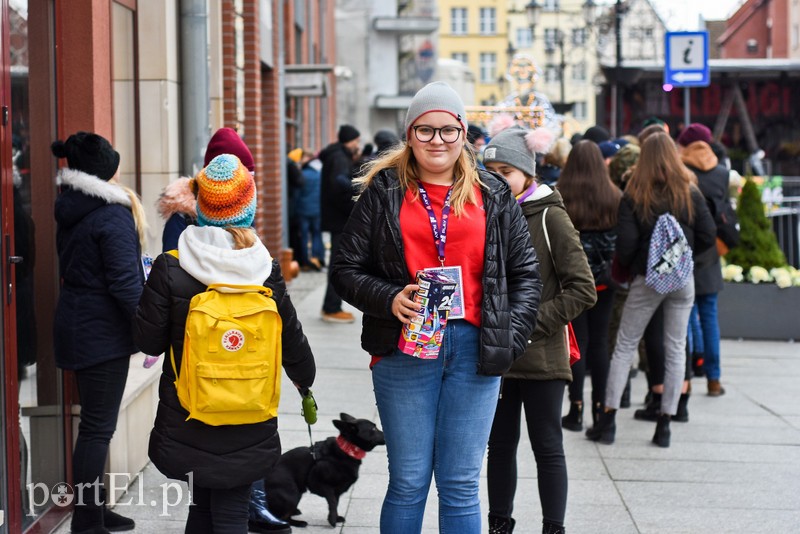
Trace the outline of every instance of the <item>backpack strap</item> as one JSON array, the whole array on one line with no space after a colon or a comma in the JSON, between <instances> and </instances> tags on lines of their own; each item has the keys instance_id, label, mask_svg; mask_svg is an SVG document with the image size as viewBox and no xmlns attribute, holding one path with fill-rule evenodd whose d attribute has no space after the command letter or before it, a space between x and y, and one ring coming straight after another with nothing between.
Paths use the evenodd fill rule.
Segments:
<instances>
[{"instance_id":1,"label":"backpack strap","mask_svg":"<svg viewBox=\"0 0 800 534\"><path fill-rule=\"evenodd\" d=\"M176 258L177 259L179 259L179 253L177 249L174 249L164 252Z\"/></svg>"}]
</instances>

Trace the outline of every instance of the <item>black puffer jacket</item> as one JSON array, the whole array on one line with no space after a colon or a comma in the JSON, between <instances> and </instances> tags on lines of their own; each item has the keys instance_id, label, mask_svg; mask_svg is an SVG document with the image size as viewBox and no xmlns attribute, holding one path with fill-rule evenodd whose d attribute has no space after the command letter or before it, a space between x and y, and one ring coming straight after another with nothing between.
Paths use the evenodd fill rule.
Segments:
<instances>
[{"instance_id":1,"label":"black puffer jacket","mask_svg":"<svg viewBox=\"0 0 800 534\"><path fill-rule=\"evenodd\" d=\"M389 355L397 346L402 324L391 312L392 300L409 282L399 223L399 216L404 194L393 170L384 170L377 175L360 197L344 230L339 253L333 260L331 279L338 294L363 312L362 349L373 355ZM522 355L535 325L541 290L538 263L525 220L506 183L488 172L480 171L480 178L488 188L482 190L486 219L480 362L478 374L500 376L509 369L514 360Z\"/></svg>"},{"instance_id":2,"label":"black puffer jacket","mask_svg":"<svg viewBox=\"0 0 800 534\"><path fill-rule=\"evenodd\" d=\"M139 240L130 206L130 199L122 188L91 175L71 169L61 169L57 181L64 187L55 204L59 268L62 284L55 315L54 327L55 341L54 351L57 366L63 369L77 370L133 354L136 350L131 334L130 322L141 295L144 281Z\"/></svg>"},{"instance_id":3,"label":"black puffer jacket","mask_svg":"<svg viewBox=\"0 0 800 534\"><path fill-rule=\"evenodd\" d=\"M628 267L631 275L645 275L646 271L650 240L658 216L668 211L668 207L664 206L654 208L654 216L652 220L647 221L640 218L629 195L624 193L619 208L617 231L616 251L620 264L624 267ZM672 213L680 224L691 248L695 259L710 248L715 246L716 238L716 226L702 194L696 187L691 186L691 195L694 217L690 224L687 210L678 214Z\"/></svg>"},{"instance_id":4,"label":"black puffer jacket","mask_svg":"<svg viewBox=\"0 0 800 534\"><path fill-rule=\"evenodd\" d=\"M155 466L168 477L187 481L187 473L193 472L193 482L204 488L230 488L248 484L264 476L277 460L281 452L276 419L249 425L210 426L195 420L186 420L188 412L181 407L174 383L175 377L169 357L171 347L179 370L183 346L185 323L191 298L206 289L206 285L189 275L174 256L163 254L156 259L134 319L134 339L145 354L165 354L159 388L159 403L154 428L150 436L149 455ZM312 385L315 375L314 359L287 291L277 260L273 260L271 273L263 285L272 289L282 321L283 366L291 380L305 387ZM283 392L289 402L299 400L290 384L284 384Z\"/></svg>"}]
</instances>

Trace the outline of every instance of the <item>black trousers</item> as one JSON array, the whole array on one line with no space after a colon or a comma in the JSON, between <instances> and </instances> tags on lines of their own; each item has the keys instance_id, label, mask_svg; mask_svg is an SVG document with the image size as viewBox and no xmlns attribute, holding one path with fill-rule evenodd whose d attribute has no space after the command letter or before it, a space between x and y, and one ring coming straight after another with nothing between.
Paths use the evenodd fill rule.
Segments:
<instances>
[{"instance_id":1,"label":"black trousers","mask_svg":"<svg viewBox=\"0 0 800 534\"><path fill-rule=\"evenodd\" d=\"M229 489L212 489L199 487L195 484L192 490L192 503L190 507L185 529L186 534L248 534L248 515L251 485L249 484Z\"/></svg>"},{"instance_id":2,"label":"black trousers","mask_svg":"<svg viewBox=\"0 0 800 534\"><path fill-rule=\"evenodd\" d=\"M532 445L537 467L538 487L544 522L563 526L566 508L568 481L563 445L561 422L561 413L565 384L564 380L543 381L516 379L504 379L489 440L487 470L489 509L491 514L503 517L511 517L517 484L517 451L520 435L520 423L521 409L524 404L528 434Z\"/></svg>"},{"instance_id":3,"label":"black trousers","mask_svg":"<svg viewBox=\"0 0 800 534\"><path fill-rule=\"evenodd\" d=\"M127 356L75 371L81 409L77 440L73 454L73 476L75 484L101 484L110 441L115 431L121 402L127 378L130 357ZM82 494L83 506L76 506L72 522L74 530L82 530L91 526L102 525L102 518L96 496L102 494L93 486L86 486Z\"/></svg>"},{"instance_id":4,"label":"black trousers","mask_svg":"<svg viewBox=\"0 0 800 534\"><path fill-rule=\"evenodd\" d=\"M328 262L328 281L322 309L323 313L335 313L342 310L342 300L336 292L331 282L331 266L338 251L341 237L341 232L331 232L330 235L330 254Z\"/></svg>"},{"instance_id":5,"label":"black trousers","mask_svg":"<svg viewBox=\"0 0 800 534\"><path fill-rule=\"evenodd\" d=\"M608 348L609 325L614 301L614 290L610 288L597 292L597 303L590 309L585 311L571 322L578 342L582 358L572 366L573 380L569 387L569 398L571 402L583 402L583 395L584 383L587 370L590 371L592 384L592 405L604 402L606 385L610 359Z\"/></svg>"}]
</instances>

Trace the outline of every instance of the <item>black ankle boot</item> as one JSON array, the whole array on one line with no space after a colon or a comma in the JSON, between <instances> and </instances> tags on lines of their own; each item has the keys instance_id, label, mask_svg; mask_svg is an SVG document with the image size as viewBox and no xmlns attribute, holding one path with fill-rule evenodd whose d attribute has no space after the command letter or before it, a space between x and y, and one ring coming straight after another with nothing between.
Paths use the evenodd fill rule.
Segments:
<instances>
[{"instance_id":1,"label":"black ankle boot","mask_svg":"<svg viewBox=\"0 0 800 534\"><path fill-rule=\"evenodd\" d=\"M120 532L134 530L135 526L135 520L123 516L109 509L106 504L106 492L105 488L101 487L100 492L100 497L102 504L102 513L104 526L107 531L112 532Z\"/></svg>"},{"instance_id":2,"label":"black ankle boot","mask_svg":"<svg viewBox=\"0 0 800 534\"><path fill-rule=\"evenodd\" d=\"M75 495L76 500L71 519L71 527L70 531L75 534L105 534L109 532L104 526L103 516L104 514L104 493L102 489L98 488L96 484L88 484L81 488L76 488Z\"/></svg>"},{"instance_id":3,"label":"black ankle boot","mask_svg":"<svg viewBox=\"0 0 800 534\"><path fill-rule=\"evenodd\" d=\"M604 411L599 414L598 423L586 432L586 437L592 441L598 441L605 444L614 444L616 428L615 420L616 410Z\"/></svg>"},{"instance_id":4,"label":"black ankle boot","mask_svg":"<svg viewBox=\"0 0 800 534\"><path fill-rule=\"evenodd\" d=\"M579 431L583 430L582 418L583 408L583 402L571 402L569 413L565 416L562 417L561 424L562 428L572 431Z\"/></svg>"},{"instance_id":5,"label":"black ankle boot","mask_svg":"<svg viewBox=\"0 0 800 534\"><path fill-rule=\"evenodd\" d=\"M565 527L563 526L547 522L544 522L543 525L542 534L565 534Z\"/></svg>"},{"instance_id":6,"label":"black ankle boot","mask_svg":"<svg viewBox=\"0 0 800 534\"><path fill-rule=\"evenodd\" d=\"M508 517L503 517L492 514L489 514L488 518L489 526L489 534L512 534L515 524L515 519Z\"/></svg>"},{"instance_id":7,"label":"black ankle boot","mask_svg":"<svg viewBox=\"0 0 800 534\"><path fill-rule=\"evenodd\" d=\"M637 409L634 413L634 418L638 420L651 421L656 421L660 412L661 406L662 394L658 393L651 393L650 400L643 409Z\"/></svg>"},{"instance_id":8,"label":"black ankle boot","mask_svg":"<svg viewBox=\"0 0 800 534\"><path fill-rule=\"evenodd\" d=\"M670 444L671 433L670 428L670 422L671 416L667 414L660 414L658 418L655 433L653 437L652 442L662 448L668 448Z\"/></svg>"},{"instance_id":9,"label":"black ankle boot","mask_svg":"<svg viewBox=\"0 0 800 534\"><path fill-rule=\"evenodd\" d=\"M681 394L678 405L676 415L672 417L672 421L681 422L689 422L688 402L691 393L687 393L689 392Z\"/></svg>"},{"instance_id":10,"label":"black ankle boot","mask_svg":"<svg viewBox=\"0 0 800 534\"><path fill-rule=\"evenodd\" d=\"M620 408L629 408L631 405L630 397L631 395L631 378L629 373L625 389L623 391L622 396L620 400Z\"/></svg>"},{"instance_id":11,"label":"black ankle boot","mask_svg":"<svg viewBox=\"0 0 800 534\"><path fill-rule=\"evenodd\" d=\"M288 522L279 519L272 514L268 508L267 498L265 492L254 487L251 491L249 506L249 512L248 527L250 531L254 532L276 534L291 534L292 530Z\"/></svg>"}]
</instances>

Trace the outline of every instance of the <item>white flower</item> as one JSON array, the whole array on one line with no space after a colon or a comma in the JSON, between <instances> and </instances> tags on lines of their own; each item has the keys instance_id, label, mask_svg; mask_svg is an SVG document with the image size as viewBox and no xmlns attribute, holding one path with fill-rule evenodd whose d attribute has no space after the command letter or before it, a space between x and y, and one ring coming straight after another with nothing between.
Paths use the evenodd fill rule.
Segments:
<instances>
[{"instance_id":1,"label":"white flower","mask_svg":"<svg viewBox=\"0 0 800 534\"><path fill-rule=\"evenodd\" d=\"M742 267L734 264L725 265L722 269L722 275L724 280L730 282L741 282L744 280L743 271Z\"/></svg>"},{"instance_id":2,"label":"white flower","mask_svg":"<svg viewBox=\"0 0 800 534\"><path fill-rule=\"evenodd\" d=\"M771 282L772 278L769 273L765 268L758 266L752 266L748 274L748 278L752 283L757 284L763 282Z\"/></svg>"},{"instance_id":3,"label":"white flower","mask_svg":"<svg viewBox=\"0 0 800 534\"><path fill-rule=\"evenodd\" d=\"M789 270L785 268L774 268L770 270L770 274L779 288L786 288L791 286L793 282L792 280L792 276Z\"/></svg>"}]
</instances>

